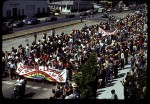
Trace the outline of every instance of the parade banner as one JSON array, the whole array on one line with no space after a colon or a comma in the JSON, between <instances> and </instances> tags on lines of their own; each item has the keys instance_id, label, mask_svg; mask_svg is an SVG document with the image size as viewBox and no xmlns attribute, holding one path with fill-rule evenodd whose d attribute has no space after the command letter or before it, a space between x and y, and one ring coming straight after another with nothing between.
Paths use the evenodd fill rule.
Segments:
<instances>
[{"instance_id":1,"label":"parade banner","mask_svg":"<svg viewBox=\"0 0 150 104\"><path fill-rule=\"evenodd\" d=\"M112 32L108 32L103 29L99 27L99 33L103 34L102 35L102 36L109 35L115 35L116 34L116 30Z\"/></svg>"},{"instance_id":2,"label":"parade banner","mask_svg":"<svg viewBox=\"0 0 150 104\"><path fill-rule=\"evenodd\" d=\"M44 66L30 67L26 65L24 65L21 63L19 63L17 68L16 72L18 75L22 75L27 78L36 79L40 79L38 80L45 79L51 82L60 82L65 83L66 81L67 76L67 72L66 69L62 70L54 69L49 68Z\"/></svg>"}]
</instances>

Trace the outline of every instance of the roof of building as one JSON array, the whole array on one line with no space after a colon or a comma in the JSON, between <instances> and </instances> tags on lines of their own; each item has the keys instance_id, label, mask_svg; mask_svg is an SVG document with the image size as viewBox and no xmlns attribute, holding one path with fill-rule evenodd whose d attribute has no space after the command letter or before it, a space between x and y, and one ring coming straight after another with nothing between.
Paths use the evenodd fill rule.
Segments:
<instances>
[{"instance_id":1,"label":"roof of building","mask_svg":"<svg viewBox=\"0 0 150 104\"><path fill-rule=\"evenodd\" d=\"M53 2L48 4L59 5L67 5L65 4L69 5L73 5L73 1L61 1L57 2Z\"/></svg>"}]
</instances>

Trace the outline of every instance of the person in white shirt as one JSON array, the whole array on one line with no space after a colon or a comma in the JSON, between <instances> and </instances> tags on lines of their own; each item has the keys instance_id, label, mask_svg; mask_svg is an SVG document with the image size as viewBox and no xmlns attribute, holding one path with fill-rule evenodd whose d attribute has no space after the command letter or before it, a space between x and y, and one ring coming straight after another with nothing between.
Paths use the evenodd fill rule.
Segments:
<instances>
[{"instance_id":1,"label":"person in white shirt","mask_svg":"<svg viewBox=\"0 0 150 104\"><path fill-rule=\"evenodd\" d=\"M23 75L19 76L19 77L15 83L16 84L14 84L16 88L18 88L21 98L24 98L25 90L25 86L27 82L25 81L27 80L25 80Z\"/></svg>"},{"instance_id":2,"label":"person in white shirt","mask_svg":"<svg viewBox=\"0 0 150 104\"><path fill-rule=\"evenodd\" d=\"M13 81L13 78L14 76L16 80L15 70L16 72L16 66L13 60L11 60L9 64L10 72L10 77Z\"/></svg>"},{"instance_id":3,"label":"person in white shirt","mask_svg":"<svg viewBox=\"0 0 150 104\"><path fill-rule=\"evenodd\" d=\"M121 70L123 68L124 70L124 60L125 56L124 58L124 53L122 49L121 58Z\"/></svg>"},{"instance_id":4,"label":"person in white shirt","mask_svg":"<svg viewBox=\"0 0 150 104\"><path fill-rule=\"evenodd\" d=\"M21 77L23 76L19 76L19 77L16 81L14 85L17 86L22 87L24 83L24 79Z\"/></svg>"}]
</instances>

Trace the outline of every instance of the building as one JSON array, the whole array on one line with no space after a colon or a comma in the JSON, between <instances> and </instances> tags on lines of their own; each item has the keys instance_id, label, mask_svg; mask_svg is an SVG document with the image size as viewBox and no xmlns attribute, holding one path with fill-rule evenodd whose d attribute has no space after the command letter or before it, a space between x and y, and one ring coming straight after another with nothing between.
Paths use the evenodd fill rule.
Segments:
<instances>
[{"instance_id":1,"label":"building","mask_svg":"<svg viewBox=\"0 0 150 104\"><path fill-rule=\"evenodd\" d=\"M36 15L34 14L46 13L48 10L48 5L47 0L6 0L3 5L3 17L14 17L14 18L19 16L23 16L24 15L28 17L33 17Z\"/></svg>"},{"instance_id":2,"label":"building","mask_svg":"<svg viewBox=\"0 0 150 104\"><path fill-rule=\"evenodd\" d=\"M93 7L93 2L95 1L92 1L88 0L90 1L86 0L63 0L55 2L51 2L51 0L48 0L48 6L51 10L54 9L59 9L62 13L69 12L77 12L78 11L79 12L85 10L92 9Z\"/></svg>"}]
</instances>

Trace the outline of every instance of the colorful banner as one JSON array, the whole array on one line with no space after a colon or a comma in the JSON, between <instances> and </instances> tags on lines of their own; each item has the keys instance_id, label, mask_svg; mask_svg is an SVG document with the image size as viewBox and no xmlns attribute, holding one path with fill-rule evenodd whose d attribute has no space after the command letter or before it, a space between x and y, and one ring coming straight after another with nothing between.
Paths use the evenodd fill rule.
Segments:
<instances>
[{"instance_id":1,"label":"colorful banner","mask_svg":"<svg viewBox=\"0 0 150 104\"><path fill-rule=\"evenodd\" d=\"M65 83L67 78L67 73L66 69L62 70L55 69L51 69L47 67L44 66L30 67L26 65L24 65L21 63L19 63L17 68L16 72L18 75L22 75L27 78L36 79L40 79L38 80L45 79L52 82L60 82Z\"/></svg>"}]
</instances>

